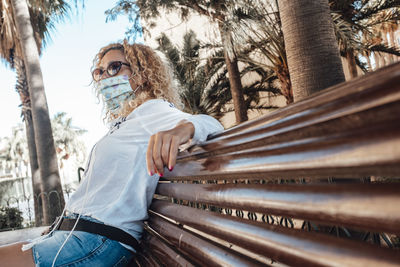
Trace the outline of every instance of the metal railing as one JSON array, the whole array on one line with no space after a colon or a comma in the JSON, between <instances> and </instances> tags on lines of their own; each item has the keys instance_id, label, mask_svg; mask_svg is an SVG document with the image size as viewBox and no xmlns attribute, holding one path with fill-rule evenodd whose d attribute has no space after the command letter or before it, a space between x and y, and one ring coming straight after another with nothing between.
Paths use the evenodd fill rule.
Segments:
<instances>
[{"instance_id":1,"label":"metal railing","mask_svg":"<svg viewBox=\"0 0 400 267\"><path fill-rule=\"evenodd\" d=\"M61 203L58 191L52 191L48 193L44 192L39 194L29 194L14 196L3 197L0 206L17 208L22 214L24 221L22 228L32 227L35 226L35 210L34 203L36 199L41 205L42 201L42 195L48 199L47 203L49 203L51 196L55 195L57 198L52 198L52 202L55 199L59 199L58 204L61 209ZM63 188L64 199L69 199L70 194L75 190L70 187L66 187L68 188ZM1 229L1 231L13 230L11 229Z\"/></svg>"}]
</instances>

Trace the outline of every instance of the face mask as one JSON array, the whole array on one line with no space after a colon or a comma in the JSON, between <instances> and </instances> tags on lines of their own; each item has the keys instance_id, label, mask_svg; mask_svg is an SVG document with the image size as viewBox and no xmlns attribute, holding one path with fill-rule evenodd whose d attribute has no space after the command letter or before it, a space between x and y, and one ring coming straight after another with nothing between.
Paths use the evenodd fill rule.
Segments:
<instances>
[{"instance_id":1,"label":"face mask","mask_svg":"<svg viewBox=\"0 0 400 267\"><path fill-rule=\"evenodd\" d=\"M116 110L120 107L120 104L128 99L130 100L135 98L135 93L132 89L129 82L129 77L126 75L119 75L121 76L112 77L104 79L99 81L97 86L100 93L102 94L104 102L106 103L108 109L112 112Z\"/></svg>"}]
</instances>

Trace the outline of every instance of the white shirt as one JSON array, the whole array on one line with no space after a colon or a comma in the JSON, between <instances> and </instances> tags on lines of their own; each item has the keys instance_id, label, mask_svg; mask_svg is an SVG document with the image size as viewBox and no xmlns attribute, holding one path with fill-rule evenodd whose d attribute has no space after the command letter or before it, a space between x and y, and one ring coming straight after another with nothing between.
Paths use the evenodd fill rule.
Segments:
<instances>
[{"instance_id":1,"label":"white shirt","mask_svg":"<svg viewBox=\"0 0 400 267\"><path fill-rule=\"evenodd\" d=\"M159 179L158 175L151 176L147 173L146 162L146 152L150 136L158 132L171 129L177 125L180 121L185 120L193 123L195 130L192 142L204 142L209 134L223 130L222 125L215 119L206 115L193 115L182 112L165 100L153 99L142 104L126 117L115 120L111 123L109 132L95 144L89 157L83 181L67 204L66 210L75 213L92 217L109 225L122 229L136 238L140 239L143 228L142 222L148 218L147 210L150 205Z\"/></svg>"}]
</instances>

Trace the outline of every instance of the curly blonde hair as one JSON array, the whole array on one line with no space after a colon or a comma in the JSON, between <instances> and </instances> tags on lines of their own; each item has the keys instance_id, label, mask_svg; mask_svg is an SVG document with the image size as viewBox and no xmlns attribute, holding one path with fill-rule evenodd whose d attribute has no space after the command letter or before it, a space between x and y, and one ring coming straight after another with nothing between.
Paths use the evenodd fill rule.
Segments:
<instances>
[{"instance_id":1,"label":"curly blonde hair","mask_svg":"<svg viewBox=\"0 0 400 267\"><path fill-rule=\"evenodd\" d=\"M182 109L183 105L178 90L178 86L174 81L172 71L169 65L150 47L142 44L129 44L127 40L125 40L121 43L112 43L100 49L93 61L93 65L92 69L98 67L105 54L111 50L120 50L124 54L127 61L130 65L130 69L134 75L141 75L143 81L145 81L140 89L136 93L136 97L133 99L127 99L124 103L120 103L120 108L118 109L116 114L111 113L103 102L103 108L105 111L105 120L109 121L119 117L123 117L129 115L133 110L146 101L150 99L163 99L173 104L178 108ZM100 93L94 80L94 87L96 95L100 99Z\"/></svg>"}]
</instances>

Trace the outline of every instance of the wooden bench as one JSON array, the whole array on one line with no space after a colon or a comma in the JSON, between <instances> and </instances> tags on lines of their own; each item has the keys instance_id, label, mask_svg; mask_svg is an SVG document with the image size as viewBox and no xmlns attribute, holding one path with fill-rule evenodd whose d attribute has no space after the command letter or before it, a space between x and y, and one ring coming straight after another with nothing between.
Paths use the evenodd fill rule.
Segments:
<instances>
[{"instance_id":1,"label":"wooden bench","mask_svg":"<svg viewBox=\"0 0 400 267\"><path fill-rule=\"evenodd\" d=\"M399 237L400 233L400 182L400 148L400 64L396 64L325 90L305 100L288 106L255 120L247 122L210 137L208 141L180 154L176 167L160 181L149 213L150 217L145 226L145 236L142 247L135 264L141 266L229 266L275 265L360 266L391 266L400 265Z\"/></svg>"}]
</instances>

